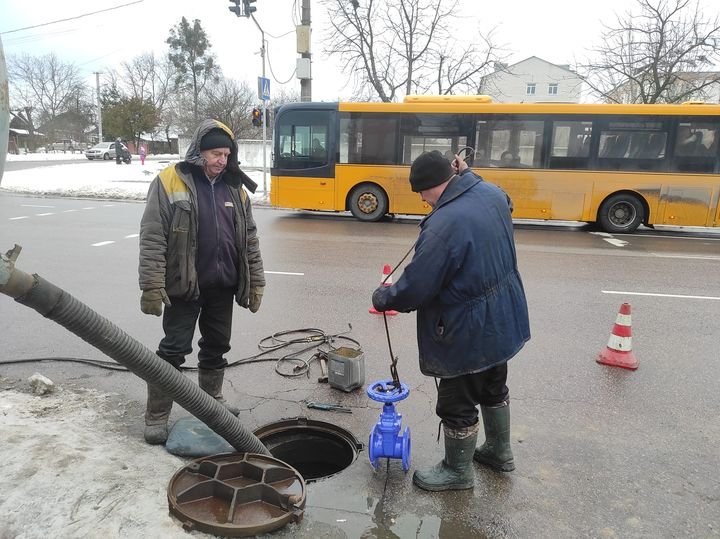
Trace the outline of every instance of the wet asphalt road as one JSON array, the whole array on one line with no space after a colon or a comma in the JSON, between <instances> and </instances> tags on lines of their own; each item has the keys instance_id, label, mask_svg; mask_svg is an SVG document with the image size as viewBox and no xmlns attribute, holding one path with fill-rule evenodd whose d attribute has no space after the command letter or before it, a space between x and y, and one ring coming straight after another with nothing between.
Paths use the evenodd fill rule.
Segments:
<instances>
[{"instance_id":1,"label":"wet asphalt road","mask_svg":"<svg viewBox=\"0 0 720 539\"><path fill-rule=\"evenodd\" d=\"M305 517L300 525L277 533L281 537L715 537L720 535L720 364L717 357L720 316L720 234L646 230L636 235L608 237L584 227L542 226L517 223L515 228L519 262L530 304L532 340L510 364L512 438L517 470L502 476L477 468L475 490L431 495L415 488L396 460L374 472L365 452L340 475L310 485ZM259 339L281 330L314 327L337 333L352 324L352 335L365 349L367 382L389 378L388 353L382 318L368 314L371 292L379 283L382 265L398 261L415 240L418 220L365 224L340 216L255 209L266 271L268 283L262 308L256 316L237 308L230 361L255 354ZM41 275L76 296L153 350L160 335L160 320L139 313L137 283L137 230L143 203L19 197L0 192L0 250L7 251L15 242L24 246L17 267ZM365 442L381 408L361 391L345 394L316 383L317 364L308 378L282 378L273 372L273 363L259 363L231 369L225 397L242 404L241 420L251 429L282 418L301 416L336 422ZM434 381L418 374L414 315L399 315L389 322L401 379L411 387L411 396L397 406L413 435L413 466L423 467L436 462L441 455L434 412ZM40 315L0 297L2 359L69 356L105 359L99 352ZM137 404L137 423L126 425L131 435L140 436L145 383L132 376L69 363L0 366L2 377L22 379L39 370L59 383L119 393ZM593 359L605 346L622 302L632 303L633 345L641 367L634 372L597 365ZM354 414L337 414L305 409L303 399L351 405ZM173 418L186 414L176 408Z\"/></svg>"}]
</instances>

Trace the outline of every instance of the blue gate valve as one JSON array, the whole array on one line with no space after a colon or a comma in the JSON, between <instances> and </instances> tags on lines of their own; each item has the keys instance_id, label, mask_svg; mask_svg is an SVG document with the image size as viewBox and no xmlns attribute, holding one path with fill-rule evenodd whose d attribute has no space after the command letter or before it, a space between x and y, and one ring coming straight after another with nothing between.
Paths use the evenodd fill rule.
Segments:
<instances>
[{"instance_id":1,"label":"blue gate valve","mask_svg":"<svg viewBox=\"0 0 720 539\"><path fill-rule=\"evenodd\" d=\"M402 419L402 415L396 411L395 403L408 397L410 388L405 384L400 382L400 388L396 388L392 380L378 381L370 385L367 390L367 394L371 399L384 404L381 414L369 437L369 459L374 468L378 468L380 458L387 458L402 459L402 467L405 472L409 470L411 462L411 438L409 426L405 428L404 432L400 434Z\"/></svg>"}]
</instances>

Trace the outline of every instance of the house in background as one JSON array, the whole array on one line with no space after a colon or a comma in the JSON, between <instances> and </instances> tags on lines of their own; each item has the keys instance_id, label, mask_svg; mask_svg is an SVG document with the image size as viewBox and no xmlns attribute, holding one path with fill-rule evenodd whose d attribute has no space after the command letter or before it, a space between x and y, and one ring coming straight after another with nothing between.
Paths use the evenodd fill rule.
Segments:
<instances>
[{"instance_id":1,"label":"house in background","mask_svg":"<svg viewBox=\"0 0 720 539\"><path fill-rule=\"evenodd\" d=\"M480 93L490 95L496 102L580 102L582 81L579 75L570 69L569 65L557 65L533 56L512 65L496 64L496 70L483 78L480 88Z\"/></svg>"}]
</instances>

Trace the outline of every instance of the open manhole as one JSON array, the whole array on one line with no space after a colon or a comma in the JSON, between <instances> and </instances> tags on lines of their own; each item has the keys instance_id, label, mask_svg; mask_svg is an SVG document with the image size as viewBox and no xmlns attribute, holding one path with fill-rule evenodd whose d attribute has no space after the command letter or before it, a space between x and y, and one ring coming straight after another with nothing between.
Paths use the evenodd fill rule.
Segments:
<instances>
[{"instance_id":1,"label":"open manhole","mask_svg":"<svg viewBox=\"0 0 720 539\"><path fill-rule=\"evenodd\" d=\"M271 423L257 429L254 433L268 449L274 458L286 463L298 471L307 483L335 475L350 466L356 459L363 446L349 431L330 423L302 418L294 418Z\"/></svg>"}]
</instances>

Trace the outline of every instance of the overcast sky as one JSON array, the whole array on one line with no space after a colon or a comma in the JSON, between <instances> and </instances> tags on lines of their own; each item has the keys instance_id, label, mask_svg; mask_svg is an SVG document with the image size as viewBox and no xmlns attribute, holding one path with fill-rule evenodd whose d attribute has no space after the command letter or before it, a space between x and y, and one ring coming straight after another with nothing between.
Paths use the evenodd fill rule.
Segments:
<instances>
[{"instance_id":1,"label":"overcast sky","mask_svg":"<svg viewBox=\"0 0 720 539\"><path fill-rule=\"evenodd\" d=\"M63 61L74 61L88 76L88 81L94 84L92 72L105 70L145 52L166 53L169 29L183 17L201 20L225 76L247 81L255 87L262 68L259 52L261 35L251 19L235 17L228 9L228 0L144 0L140 3L97 15L25 31L2 35L6 56L25 52L37 56L54 51ZM584 58L589 48L596 44L602 30L602 22L614 22L615 12L622 12L634 3L629 0L553 0L546 2L531 0L510 0L487 2L476 0L460 0L458 31L472 40L478 30L496 28L496 42L505 45L512 63L533 55L557 64L572 64ZM277 81L291 81L284 87L299 90L299 81L292 76L297 56L294 28L299 21L299 0L257 0L256 18L265 31L273 74L266 68L267 77L271 79L271 93L280 87ZM0 32L70 17L128 3L134 0L74 0L67 2L52 0L0 0ZM329 28L326 12L318 0L312 0L313 56L313 100L334 100L352 95L352 91L336 60L322 54L322 40ZM700 0L706 14L716 16L720 9L718 0Z\"/></svg>"}]
</instances>

